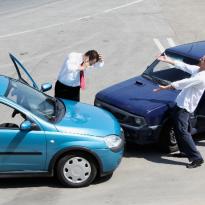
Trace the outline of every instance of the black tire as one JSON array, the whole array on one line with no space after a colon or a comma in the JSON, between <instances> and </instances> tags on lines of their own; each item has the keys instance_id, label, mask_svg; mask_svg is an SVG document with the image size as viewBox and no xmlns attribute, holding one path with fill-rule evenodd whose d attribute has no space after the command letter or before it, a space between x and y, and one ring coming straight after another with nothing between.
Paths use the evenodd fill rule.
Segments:
<instances>
[{"instance_id":1,"label":"black tire","mask_svg":"<svg viewBox=\"0 0 205 205\"><path fill-rule=\"evenodd\" d=\"M105 182L106 181L107 181L111 179L113 175L113 172L111 173L101 177L101 180Z\"/></svg>"},{"instance_id":2,"label":"black tire","mask_svg":"<svg viewBox=\"0 0 205 205\"><path fill-rule=\"evenodd\" d=\"M107 181L111 179L113 175L113 172L104 176L100 176L96 177L96 178L94 182L97 183L102 183Z\"/></svg>"},{"instance_id":3,"label":"black tire","mask_svg":"<svg viewBox=\"0 0 205 205\"><path fill-rule=\"evenodd\" d=\"M161 151L165 153L170 153L178 151L178 147L177 142L175 136L174 130L172 125L170 124L172 123L167 123L162 129L161 133L160 134L158 142L158 146Z\"/></svg>"},{"instance_id":4,"label":"black tire","mask_svg":"<svg viewBox=\"0 0 205 205\"><path fill-rule=\"evenodd\" d=\"M97 174L97 170L96 165L93 159L89 155L82 153L78 152L80 153L71 153L61 158L58 163L56 169L56 173L57 177L62 184L67 187L78 188L87 186L91 184L95 178Z\"/></svg>"}]
</instances>

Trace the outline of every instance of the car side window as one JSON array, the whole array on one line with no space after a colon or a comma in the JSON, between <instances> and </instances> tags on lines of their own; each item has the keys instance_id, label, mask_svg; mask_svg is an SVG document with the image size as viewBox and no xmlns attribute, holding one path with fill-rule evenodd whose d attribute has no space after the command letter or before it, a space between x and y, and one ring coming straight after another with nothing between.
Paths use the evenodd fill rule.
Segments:
<instances>
[{"instance_id":1,"label":"car side window","mask_svg":"<svg viewBox=\"0 0 205 205\"><path fill-rule=\"evenodd\" d=\"M0 103L0 129L19 129L21 124L26 118L26 116L22 113L3 103Z\"/></svg>"}]
</instances>

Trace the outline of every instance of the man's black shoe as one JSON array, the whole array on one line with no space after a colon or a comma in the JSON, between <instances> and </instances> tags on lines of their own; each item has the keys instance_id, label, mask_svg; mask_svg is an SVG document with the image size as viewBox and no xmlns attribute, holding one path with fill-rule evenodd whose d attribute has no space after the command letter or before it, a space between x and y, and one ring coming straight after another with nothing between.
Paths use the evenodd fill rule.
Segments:
<instances>
[{"instance_id":1,"label":"man's black shoe","mask_svg":"<svg viewBox=\"0 0 205 205\"><path fill-rule=\"evenodd\" d=\"M188 158L188 157L185 153L179 152L181 153L175 153L171 155L172 157L183 158Z\"/></svg>"},{"instance_id":2,"label":"man's black shoe","mask_svg":"<svg viewBox=\"0 0 205 205\"><path fill-rule=\"evenodd\" d=\"M193 161L192 162L192 163L186 165L187 168L195 168L201 166L202 163L203 165L204 161L203 159L198 159Z\"/></svg>"}]
</instances>

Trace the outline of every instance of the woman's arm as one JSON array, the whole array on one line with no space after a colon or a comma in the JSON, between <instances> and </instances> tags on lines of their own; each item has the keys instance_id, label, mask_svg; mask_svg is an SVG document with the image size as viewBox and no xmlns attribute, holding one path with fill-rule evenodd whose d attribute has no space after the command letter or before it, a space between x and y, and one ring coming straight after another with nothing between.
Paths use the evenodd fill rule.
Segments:
<instances>
[{"instance_id":1,"label":"woman's arm","mask_svg":"<svg viewBox=\"0 0 205 205\"><path fill-rule=\"evenodd\" d=\"M94 64L93 67L94 68L102 68L104 65L104 60L101 54L99 54L99 61Z\"/></svg>"},{"instance_id":2,"label":"woman's arm","mask_svg":"<svg viewBox=\"0 0 205 205\"><path fill-rule=\"evenodd\" d=\"M66 62L67 68L68 70L73 72L78 71L84 70L84 65L85 64L81 65L81 60L80 62L81 57L79 53L78 53L73 52L69 54Z\"/></svg>"}]
</instances>

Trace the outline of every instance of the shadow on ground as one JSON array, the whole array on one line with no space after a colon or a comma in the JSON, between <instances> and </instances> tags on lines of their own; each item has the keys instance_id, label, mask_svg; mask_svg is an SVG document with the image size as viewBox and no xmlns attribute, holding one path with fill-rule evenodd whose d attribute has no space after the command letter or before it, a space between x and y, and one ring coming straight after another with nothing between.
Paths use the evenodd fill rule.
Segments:
<instances>
[{"instance_id":1,"label":"shadow on ground","mask_svg":"<svg viewBox=\"0 0 205 205\"><path fill-rule=\"evenodd\" d=\"M41 187L61 188L63 188L59 182L58 183L57 179L50 177L34 177L32 178L8 178L0 179L0 189L3 188L3 189L8 188L18 188Z\"/></svg>"},{"instance_id":2,"label":"shadow on ground","mask_svg":"<svg viewBox=\"0 0 205 205\"><path fill-rule=\"evenodd\" d=\"M180 165L184 166L188 163L188 159L186 164L186 162L181 162L181 159L172 157L172 154L161 153L157 147L157 146L152 144L148 145L139 145L128 143L127 145L126 143L124 157L127 158L143 158L147 160L155 163L159 163L175 165ZM193 137L197 146L205 146L205 138L204 134L199 134Z\"/></svg>"},{"instance_id":3,"label":"shadow on ground","mask_svg":"<svg viewBox=\"0 0 205 205\"><path fill-rule=\"evenodd\" d=\"M128 144L125 146L125 150L124 157L127 158L143 158L149 161L156 163L168 164L175 165L180 165L184 166L187 164L184 162L182 162L178 159L173 157L171 154L161 153L156 146L157 145L145 145L141 146L132 144ZM169 158L171 159L166 159Z\"/></svg>"}]
</instances>

